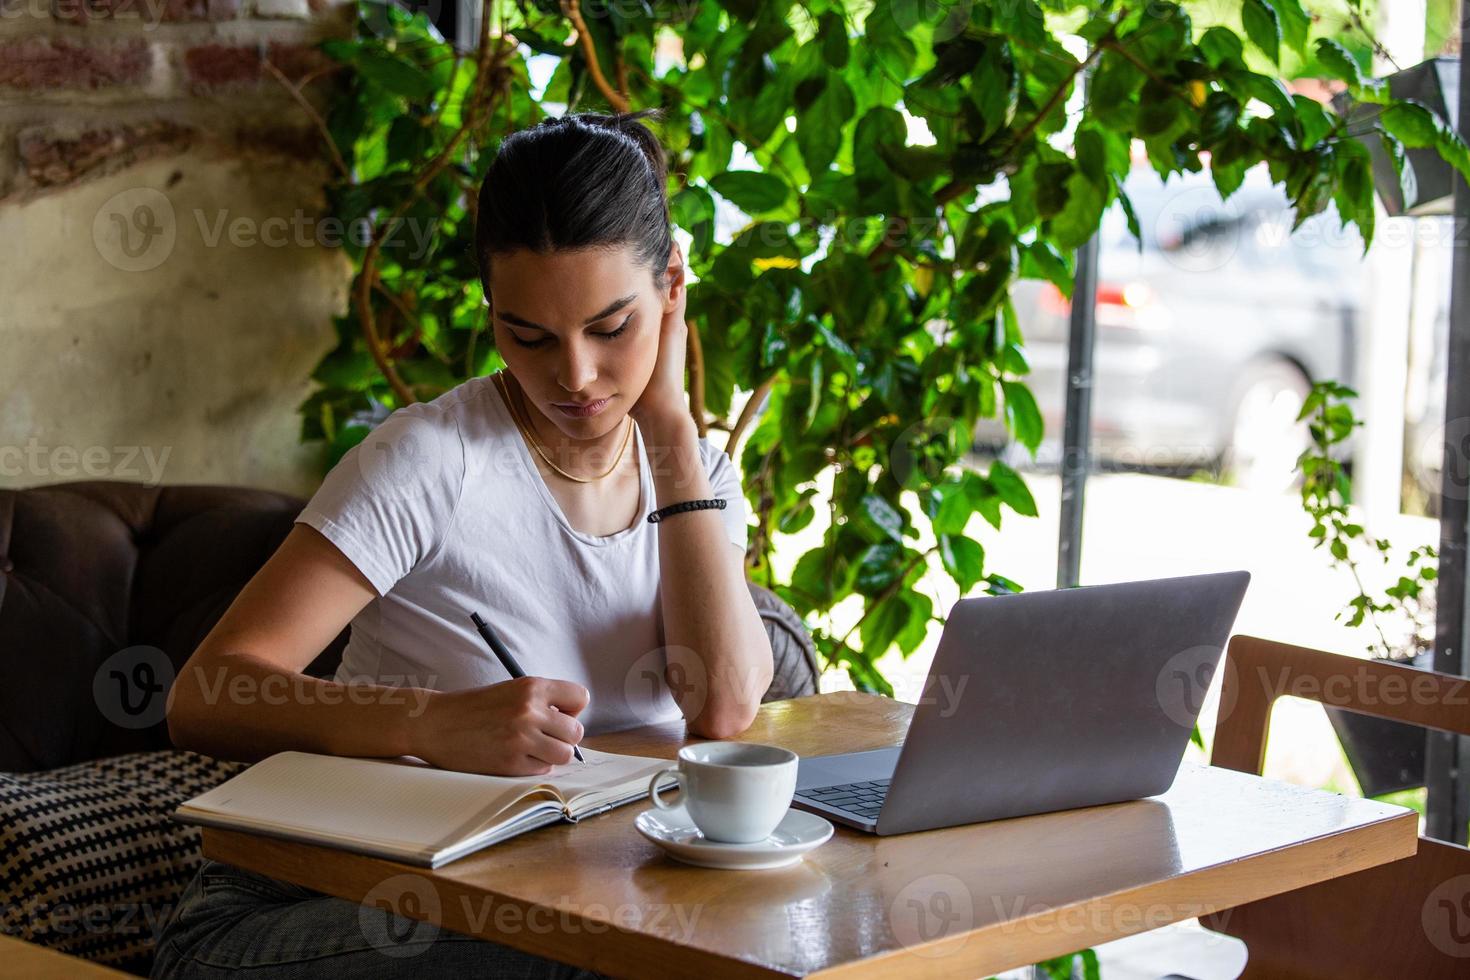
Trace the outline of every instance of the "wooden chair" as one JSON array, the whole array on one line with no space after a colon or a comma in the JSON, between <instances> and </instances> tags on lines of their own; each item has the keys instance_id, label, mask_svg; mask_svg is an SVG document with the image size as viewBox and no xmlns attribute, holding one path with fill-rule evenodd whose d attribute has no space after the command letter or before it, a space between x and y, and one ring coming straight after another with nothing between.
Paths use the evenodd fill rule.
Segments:
<instances>
[{"instance_id":1,"label":"wooden chair","mask_svg":"<svg viewBox=\"0 0 1470 980\"><path fill-rule=\"evenodd\" d=\"M1287 980L1365 978L1470 978L1470 849L1420 837L1417 856L1203 917L1205 927L1244 940L1250 957L1242 977ZM1297 696L1361 713L1470 736L1470 681L1399 665L1348 657L1247 636L1234 636L1229 644L1211 764L1258 775L1262 769L1271 707L1278 696Z\"/></svg>"}]
</instances>

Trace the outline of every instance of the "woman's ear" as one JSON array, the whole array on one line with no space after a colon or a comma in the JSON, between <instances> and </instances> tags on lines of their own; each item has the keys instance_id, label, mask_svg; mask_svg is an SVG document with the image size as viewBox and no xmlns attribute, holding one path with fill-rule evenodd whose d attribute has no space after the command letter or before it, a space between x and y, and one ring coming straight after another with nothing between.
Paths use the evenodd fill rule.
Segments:
<instances>
[{"instance_id":1,"label":"woman's ear","mask_svg":"<svg viewBox=\"0 0 1470 980\"><path fill-rule=\"evenodd\" d=\"M680 293L685 287L685 267L681 249L678 243L674 242L671 247L670 256L665 272L667 287L662 297L663 312L667 314L673 311L678 305L680 298Z\"/></svg>"}]
</instances>

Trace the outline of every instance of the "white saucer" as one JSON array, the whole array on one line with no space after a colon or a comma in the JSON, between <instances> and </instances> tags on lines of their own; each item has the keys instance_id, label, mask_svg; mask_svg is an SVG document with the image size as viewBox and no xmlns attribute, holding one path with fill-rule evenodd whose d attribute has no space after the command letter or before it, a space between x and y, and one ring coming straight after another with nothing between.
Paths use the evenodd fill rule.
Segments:
<instances>
[{"instance_id":1,"label":"white saucer","mask_svg":"<svg viewBox=\"0 0 1470 980\"><path fill-rule=\"evenodd\" d=\"M654 808L640 813L634 822L638 832L682 862L703 867L726 869L771 869L789 866L800 862L804 854L827 841L834 833L833 824L818 815L791 808L771 835L762 841L749 844L724 843L707 840L697 828L683 805L666 810Z\"/></svg>"}]
</instances>

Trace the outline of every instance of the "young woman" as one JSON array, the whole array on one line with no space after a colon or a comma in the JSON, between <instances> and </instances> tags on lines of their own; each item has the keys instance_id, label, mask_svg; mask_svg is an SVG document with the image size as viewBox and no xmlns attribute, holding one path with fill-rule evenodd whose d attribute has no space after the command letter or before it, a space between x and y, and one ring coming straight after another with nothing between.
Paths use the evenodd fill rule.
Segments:
<instances>
[{"instance_id":1,"label":"young woman","mask_svg":"<svg viewBox=\"0 0 1470 980\"><path fill-rule=\"evenodd\" d=\"M467 381L434 401L401 408L335 465L280 548L253 578L185 666L174 685L168 721L175 744L219 757L251 760L288 749L356 756L416 756L442 768L503 775L541 774L567 761L585 734L685 718L691 734L718 739L748 727L772 675L772 650L744 580L745 508L736 473L726 457L697 435L683 387L686 336L684 259L670 232L662 149L640 120L645 114L552 119L506 138L478 196L477 252L504 371ZM585 975L567 966L206 860L159 939L154 977L214 977L244 969L256 978L434 976L571 977ZM530 676L511 681L470 622L474 611L492 623ZM350 640L334 680L315 680L299 672L350 622Z\"/></svg>"}]
</instances>

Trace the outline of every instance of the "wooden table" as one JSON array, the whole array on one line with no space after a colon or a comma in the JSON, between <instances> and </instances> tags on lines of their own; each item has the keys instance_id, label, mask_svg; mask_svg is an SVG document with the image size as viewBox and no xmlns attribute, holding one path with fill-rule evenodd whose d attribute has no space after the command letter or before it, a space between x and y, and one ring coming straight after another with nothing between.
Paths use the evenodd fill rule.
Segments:
<instances>
[{"instance_id":1,"label":"wooden table","mask_svg":"<svg viewBox=\"0 0 1470 980\"><path fill-rule=\"evenodd\" d=\"M544 828L431 871L350 853L205 828L206 856L351 900L388 905L413 917L618 977L976 977L990 974L1410 856L1417 847L1417 815L1404 808L1305 789L1241 773L1187 764L1168 793L1147 800L883 838L838 827L835 837L792 868L749 873L702 869L676 863L632 829L638 803L571 825ZM740 740L781 745L808 756L900 743L913 706L849 691L768 704ZM686 740L682 723L587 739L597 749L671 758Z\"/></svg>"}]
</instances>

